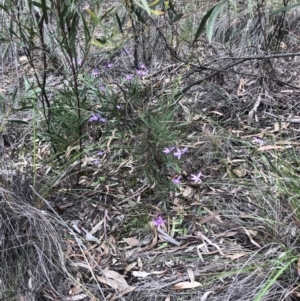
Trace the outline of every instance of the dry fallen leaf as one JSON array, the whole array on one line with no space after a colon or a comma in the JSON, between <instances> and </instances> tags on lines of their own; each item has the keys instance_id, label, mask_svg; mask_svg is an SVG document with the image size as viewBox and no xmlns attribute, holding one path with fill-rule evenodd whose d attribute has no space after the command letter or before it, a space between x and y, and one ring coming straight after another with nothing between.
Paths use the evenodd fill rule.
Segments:
<instances>
[{"instance_id":1,"label":"dry fallen leaf","mask_svg":"<svg viewBox=\"0 0 300 301\"><path fill-rule=\"evenodd\" d=\"M194 283L195 279L195 275L194 271L190 268L187 268L187 272L191 283Z\"/></svg>"},{"instance_id":2,"label":"dry fallen leaf","mask_svg":"<svg viewBox=\"0 0 300 301\"><path fill-rule=\"evenodd\" d=\"M187 282L182 282L175 284L172 288L172 289L179 290L186 289L190 289L202 286L201 283L194 281L193 283L186 281Z\"/></svg>"},{"instance_id":3,"label":"dry fallen leaf","mask_svg":"<svg viewBox=\"0 0 300 301\"><path fill-rule=\"evenodd\" d=\"M200 225L203 224L204 224L212 220L218 216L219 214L219 212L216 212L212 214L201 219L199 223Z\"/></svg>"},{"instance_id":4,"label":"dry fallen leaf","mask_svg":"<svg viewBox=\"0 0 300 301\"><path fill-rule=\"evenodd\" d=\"M139 245L140 241L139 243L139 240L134 237L128 237L130 238L126 238L122 239L130 246L133 247Z\"/></svg>"},{"instance_id":5,"label":"dry fallen leaf","mask_svg":"<svg viewBox=\"0 0 300 301\"><path fill-rule=\"evenodd\" d=\"M206 301L208 297L211 293L214 293L211 291L206 292L203 296L202 296L200 301Z\"/></svg>"},{"instance_id":6,"label":"dry fallen leaf","mask_svg":"<svg viewBox=\"0 0 300 301\"><path fill-rule=\"evenodd\" d=\"M236 254L231 254L233 255L225 254L225 257L231 259L229 260L234 260L249 254L245 253L238 253Z\"/></svg>"},{"instance_id":7,"label":"dry fallen leaf","mask_svg":"<svg viewBox=\"0 0 300 301\"><path fill-rule=\"evenodd\" d=\"M257 149L257 151L273 150L275 149L276 150L283 150L286 148L282 146L266 145L264 146L262 146Z\"/></svg>"},{"instance_id":8,"label":"dry fallen leaf","mask_svg":"<svg viewBox=\"0 0 300 301\"><path fill-rule=\"evenodd\" d=\"M245 177L247 173L247 170L241 167L237 167L239 168L236 168L232 170L234 174L240 178Z\"/></svg>"},{"instance_id":9,"label":"dry fallen leaf","mask_svg":"<svg viewBox=\"0 0 300 301\"><path fill-rule=\"evenodd\" d=\"M137 264L137 262L134 262L130 264L126 267L125 271L125 275L126 274L134 268Z\"/></svg>"},{"instance_id":10,"label":"dry fallen leaf","mask_svg":"<svg viewBox=\"0 0 300 301\"><path fill-rule=\"evenodd\" d=\"M69 297L64 298L64 300L68 301L72 301L81 300L89 296L85 294L78 294L80 295L76 295Z\"/></svg>"},{"instance_id":11,"label":"dry fallen leaf","mask_svg":"<svg viewBox=\"0 0 300 301\"><path fill-rule=\"evenodd\" d=\"M149 273L142 271L132 271L132 272L131 274L135 277L141 278L145 278L149 276L150 275L152 274L150 273Z\"/></svg>"},{"instance_id":12,"label":"dry fallen leaf","mask_svg":"<svg viewBox=\"0 0 300 301\"><path fill-rule=\"evenodd\" d=\"M258 243L253 240L251 234L249 230L245 228L243 228L252 244L253 244L259 248L261 248L261 247ZM253 233L251 230L252 234L253 234Z\"/></svg>"}]
</instances>

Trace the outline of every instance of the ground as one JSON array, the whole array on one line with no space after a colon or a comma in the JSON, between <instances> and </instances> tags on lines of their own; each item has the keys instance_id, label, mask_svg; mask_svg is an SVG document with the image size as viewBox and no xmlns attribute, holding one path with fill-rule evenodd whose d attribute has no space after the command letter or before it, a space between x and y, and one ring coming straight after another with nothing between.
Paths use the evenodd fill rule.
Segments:
<instances>
[{"instance_id":1,"label":"ground","mask_svg":"<svg viewBox=\"0 0 300 301\"><path fill-rule=\"evenodd\" d=\"M193 43L201 19L214 3L185 5L179 1L174 1L174 9L161 16L148 16L144 10L135 15L123 6L110 11L113 5L103 4L96 12L104 17L100 21L84 6L80 7L86 19L96 23L88 54L83 52L75 65L77 71L72 73L71 63L58 51L60 67L49 65L45 70L42 43L29 54L17 38L3 44L0 124L0 248L0 297L10 300L243 300L296 300L300 299L299 282L299 227L300 223L298 179L299 169L299 37L298 22L300 10L296 7L285 14L269 16L272 6L241 4L228 8L230 14L220 14L216 20L211 44L204 33ZM79 22L77 42L83 50L86 37L83 23ZM3 21L0 33L9 28L9 22ZM38 81L45 82L45 95Z\"/></svg>"}]
</instances>

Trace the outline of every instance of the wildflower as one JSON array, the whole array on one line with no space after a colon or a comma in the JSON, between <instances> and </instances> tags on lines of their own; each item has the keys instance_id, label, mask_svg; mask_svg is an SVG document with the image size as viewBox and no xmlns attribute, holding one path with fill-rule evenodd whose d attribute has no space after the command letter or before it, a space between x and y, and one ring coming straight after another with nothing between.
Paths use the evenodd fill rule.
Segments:
<instances>
[{"instance_id":1,"label":"wildflower","mask_svg":"<svg viewBox=\"0 0 300 301\"><path fill-rule=\"evenodd\" d=\"M261 146L265 144L265 141L259 138L255 138L252 140L252 143L260 144L258 145Z\"/></svg>"},{"instance_id":2,"label":"wildflower","mask_svg":"<svg viewBox=\"0 0 300 301\"><path fill-rule=\"evenodd\" d=\"M91 75L94 77L100 74L99 70L97 69L93 69Z\"/></svg>"},{"instance_id":3,"label":"wildflower","mask_svg":"<svg viewBox=\"0 0 300 301\"><path fill-rule=\"evenodd\" d=\"M116 105L116 107L119 111L120 110L124 107L120 105Z\"/></svg>"},{"instance_id":4,"label":"wildflower","mask_svg":"<svg viewBox=\"0 0 300 301\"><path fill-rule=\"evenodd\" d=\"M172 182L176 185L182 184L181 183L181 176L177 176L179 177L172 179Z\"/></svg>"},{"instance_id":5,"label":"wildflower","mask_svg":"<svg viewBox=\"0 0 300 301\"><path fill-rule=\"evenodd\" d=\"M136 70L136 74L140 76L143 76L147 74L148 72L149 71L140 70Z\"/></svg>"},{"instance_id":6,"label":"wildflower","mask_svg":"<svg viewBox=\"0 0 300 301\"><path fill-rule=\"evenodd\" d=\"M134 75L129 74L127 75L126 75L125 79L128 81L132 80L133 76Z\"/></svg>"},{"instance_id":7,"label":"wildflower","mask_svg":"<svg viewBox=\"0 0 300 301\"><path fill-rule=\"evenodd\" d=\"M168 154L172 152L174 148L175 150L175 147L170 147L172 148L164 148L163 153Z\"/></svg>"},{"instance_id":8,"label":"wildflower","mask_svg":"<svg viewBox=\"0 0 300 301\"><path fill-rule=\"evenodd\" d=\"M185 148L181 150L178 148L177 147L176 152L175 152L172 154L180 160L182 155L187 152L188 148L186 146Z\"/></svg>"},{"instance_id":9,"label":"wildflower","mask_svg":"<svg viewBox=\"0 0 300 301\"><path fill-rule=\"evenodd\" d=\"M100 85L99 88L99 90L104 91L105 90L105 86L104 85Z\"/></svg>"},{"instance_id":10,"label":"wildflower","mask_svg":"<svg viewBox=\"0 0 300 301\"><path fill-rule=\"evenodd\" d=\"M146 69L146 66L144 64L140 64L139 67L141 69Z\"/></svg>"},{"instance_id":11,"label":"wildflower","mask_svg":"<svg viewBox=\"0 0 300 301\"><path fill-rule=\"evenodd\" d=\"M200 172L199 171L198 175L194 175L192 174L190 178L192 179L190 180L194 182L194 184L195 184L203 182L202 181L200 177L202 176L202 173Z\"/></svg>"},{"instance_id":12,"label":"wildflower","mask_svg":"<svg viewBox=\"0 0 300 301\"><path fill-rule=\"evenodd\" d=\"M93 161L94 166L95 165L99 165L100 163L101 162L97 159Z\"/></svg>"},{"instance_id":13,"label":"wildflower","mask_svg":"<svg viewBox=\"0 0 300 301\"><path fill-rule=\"evenodd\" d=\"M82 66L83 61L84 60L81 59L77 60L77 62L78 66Z\"/></svg>"},{"instance_id":14,"label":"wildflower","mask_svg":"<svg viewBox=\"0 0 300 301\"><path fill-rule=\"evenodd\" d=\"M160 214L154 221L155 225L158 226L163 226L163 224L167 221L165 220L161 217L161 216Z\"/></svg>"},{"instance_id":15,"label":"wildflower","mask_svg":"<svg viewBox=\"0 0 300 301\"><path fill-rule=\"evenodd\" d=\"M108 68L112 68L113 66L113 64L111 63L107 63L105 66Z\"/></svg>"},{"instance_id":16,"label":"wildflower","mask_svg":"<svg viewBox=\"0 0 300 301\"><path fill-rule=\"evenodd\" d=\"M96 154L99 156L103 156L106 152L104 151L100 151Z\"/></svg>"},{"instance_id":17,"label":"wildflower","mask_svg":"<svg viewBox=\"0 0 300 301\"><path fill-rule=\"evenodd\" d=\"M107 119L101 116L100 113L96 113L98 114L92 114L90 118L89 119L90 122L94 122L97 121L105 123L107 120Z\"/></svg>"}]
</instances>

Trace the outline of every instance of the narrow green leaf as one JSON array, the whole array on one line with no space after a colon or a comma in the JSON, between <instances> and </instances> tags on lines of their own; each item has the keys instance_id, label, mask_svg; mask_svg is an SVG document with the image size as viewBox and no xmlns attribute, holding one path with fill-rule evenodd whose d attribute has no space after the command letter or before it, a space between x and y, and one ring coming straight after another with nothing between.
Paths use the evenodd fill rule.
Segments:
<instances>
[{"instance_id":1,"label":"narrow green leaf","mask_svg":"<svg viewBox=\"0 0 300 301\"><path fill-rule=\"evenodd\" d=\"M30 124L27 122L22 120L14 119L9 119L6 121L20 124Z\"/></svg>"},{"instance_id":2,"label":"narrow green leaf","mask_svg":"<svg viewBox=\"0 0 300 301\"><path fill-rule=\"evenodd\" d=\"M283 12L288 11L295 7L300 6L300 2L296 2L298 3L292 5L284 6L278 9L271 12L270 15L270 16Z\"/></svg>"},{"instance_id":3,"label":"narrow green leaf","mask_svg":"<svg viewBox=\"0 0 300 301\"><path fill-rule=\"evenodd\" d=\"M91 37L90 32L90 31L86 22L85 17L81 14L80 14L83 24L84 31L85 37L85 41L86 47L89 42Z\"/></svg>"},{"instance_id":4,"label":"narrow green leaf","mask_svg":"<svg viewBox=\"0 0 300 301\"><path fill-rule=\"evenodd\" d=\"M118 13L115 13L118 25L121 33L123 34L123 30L121 21L118 15Z\"/></svg>"},{"instance_id":5,"label":"narrow green leaf","mask_svg":"<svg viewBox=\"0 0 300 301\"><path fill-rule=\"evenodd\" d=\"M48 24L48 20L47 9L48 9L46 4L46 0L41 0L42 7L42 11L45 23Z\"/></svg>"},{"instance_id":6,"label":"narrow green leaf","mask_svg":"<svg viewBox=\"0 0 300 301\"><path fill-rule=\"evenodd\" d=\"M146 25L146 23L142 16L141 15L139 10L137 9L135 9L134 13L135 13L140 22Z\"/></svg>"},{"instance_id":7,"label":"narrow green leaf","mask_svg":"<svg viewBox=\"0 0 300 301\"><path fill-rule=\"evenodd\" d=\"M206 22L210 16L214 8L214 7L210 9L202 19L198 28L196 32L195 37L193 43L194 44L198 39L205 27Z\"/></svg>"},{"instance_id":8,"label":"narrow green leaf","mask_svg":"<svg viewBox=\"0 0 300 301\"><path fill-rule=\"evenodd\" d=\"M210 16L207 21L206 28L207 35L208 37L209 43L211 43L213 32L214 25L217 17L224 7L227 2L227 0L223 0L216 5L212 11Z\"/></svg>"},{"instance_id":9,"label":"narrow green leaf","mask_svg":"<svg viewBox=\"0 0 300 301\"><path fill-rule=\"evenodd\" d=\"M184 14L180 13L176 15L175 16L172 20L171 23L174 23L180 20L183 16L183 15Z\"/></svg>"},{"instance_id":10,"label":"narrow green leaf","mask_svg":"<svg viewBox=\"0 0 300 301\"><path fill-rule=\"evenodd\" d=\"M111 11L115 9L115 7L114 7L110 9L106 12L100 17L100 20L103 20Z\"/></svg>"},{"instance_id":11,"label":"narrow green leaf","mask_svg":"<svg viewBox=\"0 0 300 301\"><path fill-rule=\"evenodd\" d=\"M168 4L171 10L172 10L175 15L177 15L177 13L173 4L171 0L168 0Z\"/></svg>"},{"instance_id":12,"label":"narrow green leaf","mask_svg":"<svg viewBox=\"0 0 300 301\"><path fill-rule=\"evenodd\" d=\"M156 0L154 1L149 4L148 4L150 8L152 8L156 6L157 5L163 4L162 3L166 0Z\"/></svg>"},{"instance_id":13,"label":"narrow green leaf","mask_svg":"<svg viewBox=\"0 0 300 301\"><path fill-rule=\"evenodd\" d=\"M152 12L150 13L156 16L160 16L164 14L166 12L155 10L151 10L153 9L149 10Z\"/></svg>"},{"instance_id":14,"label":"narrow green leaf","mask_svg":"<svg viewBox=\"0 0 300 301\"><path fill-rule=\"evenodd\" d=\"M149 6L147 0L141 0L142 7L144 8L149 15L151 15L150 7Z\"/></svg>"}]
</instances>

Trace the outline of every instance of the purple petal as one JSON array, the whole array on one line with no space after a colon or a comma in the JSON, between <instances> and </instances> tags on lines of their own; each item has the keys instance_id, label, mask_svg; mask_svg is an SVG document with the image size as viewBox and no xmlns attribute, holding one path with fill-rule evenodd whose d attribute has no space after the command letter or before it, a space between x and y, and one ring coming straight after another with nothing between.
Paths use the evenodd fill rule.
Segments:
<instances>
[{"instance_id":1,"label":"purple petal","mask_svg":"<svg viewBox=\"0 0 300 301\"><path fill-rule=\"evenodd\" d=\"M133 76L134 75L128 74L130 75L126 75L125 79L128 81L132 80Z\"/></svg>"},{"instance_id":2,"label":"purple petal","mask_svg":"<svg viewBox=\"0 0 300 301\"><path fill-rule=\"evenodd\" d=\"M172 179L172 182L176 185L182 184L181 183L180 178L181 180L181 176L177 176L179 177Z\"/></svg>"},{"instance_id":3,"label":"purple petal","mask_svg":"<svg viewBox=\"0 0 300 301\"><path fill-rule=\"evenodd\" d=\"M146 69L146 66L144 64L140 64L139 67L141 69Z\"/></svg>"},{"instance_id":4,"label":"purple petal","mask_svg":"<svg viewBox=\"0 0 300 301\"><path fill-rule=\"evenodd\" d=\"M172 147L170 148L164 148L163 153L168 154L173 151L173 149L176 147Z\"/></svg>"},{"instance_id":5,"label":"purple petal","mask_svg":"<svg viewBox=\"0 0 300 301\"><path fill-rule=\"evenodd\" d=\"M136 69L136 74L140 76L143 76L147 74L148 72L149 71L137 70Z\"/></svg>"},{"instance_id":6,"label":"purple petal","mask_svg":"<svg viewBox=\"0 0 300 301\"><path fill-rule=\"evenodd\" d=\"M104 91L105 90L105 86L104 85L100 85L99 88L99 90Z\"/></svg>"},{"instance_id":7,"label":"purple petal","mask_svg":"<svg viewBox=\"0 0 300 301\"><path fill-rule=\"evenodd\" d=\"M179 159L181 159L181 153L180 149L176 148L178 149L176 149L177 151L172 154Z\"/></svg>"},{"instance_id":8,"label":"purple petal","mask_svg":"<svg viewBox=\"0 0 300 301\"><path fill-rule=\"evenodd\" d=\"M99 70L97 69L93 69L91 74L93 75L91 76L96 76L100 74Z\"/></svg>"},{"instance_id":9,"label":"purple petal","mask_svg":"<svg viewBox=\"0 0 300 301\"><path fill-rule=\"evenodd\" d=\"M108 68L112 68L113 67L113 63L107 63L106 66Z\"/></svg>"},{"instance_id":10,"label":"purple petal","mask_svg":"<svg viewBox=\"0 0 300 301\"><path fill-rule=\"evenodd\" d=\"M181 154L183 154L187 152L188 150L188 148L186 146L182 151L181 149Z\"/></svg>"},{"instance_id":11,"label":"purple petal","mask_svg":"<svg viewBox=\"0 0 300 301\"><path fill-rule=\"evenodd\" d=\"M165 220L159 215L154 221L155 225L157 226L161 226L167 221Z\"/></svg>"},{"instance_id":12,"label":"purple petal","mask_svg":"<svg viewBox=\"0 0 300 301\"><path fill-rule=\"evenodd\" d=\"M97 114L95 114L91 115L91 117L89 119L90 122L97 121L99 117Z\"/></svg>"},{"instance_id":13,"label":"purple petal","mask_svg":"<svg viewBox=\"0 0 300 301\"><path fill-rule=\"evenodd\" d=\"M252 141L252 143L255 143L260 145L261 146L266 143L265 142L265 141L259 138L254 138Z\"/></svg>"},{"instance_id":14,"label":"purple petal","mask_svg":"<svg viewBox=\"0 0 300 301\"><path fill-rule=\"evenodd\" d=\"M104 151L100 151L96 154L99 156L103 156L106 152Z\"/></svg>"}]
</instances>

